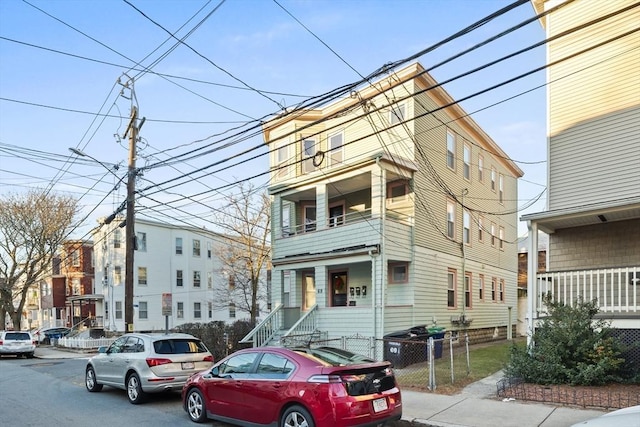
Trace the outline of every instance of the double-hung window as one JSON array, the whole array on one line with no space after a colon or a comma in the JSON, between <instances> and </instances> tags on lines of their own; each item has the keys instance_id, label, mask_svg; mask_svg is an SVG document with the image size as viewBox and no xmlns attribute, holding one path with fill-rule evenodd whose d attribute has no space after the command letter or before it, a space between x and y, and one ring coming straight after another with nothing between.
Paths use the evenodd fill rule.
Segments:
<instances>
[{"instance_id":1,"label":"double-hung window","mask_svg":"<svg viewBox=\"0 0 640 427\"><path fill-rule=\"evenodd\" d=\"M470 233L471 217L469 212L465 209L463 212L463 243L467 245L471 243L470 237Z\"/></svg>"},{"instance_id":2,"label":"double-hung window","mask_svg":"<svg viewBox=\"0 0 640 427\"><path fill-rule=\"evenodd\" d=\"M175 240L175 254L178 255L182 255L183 253L183 239L180 237L176 237Z\"/></svg>"},{"instance_id":3,"label":"double-hung window","mask_svg":"<svg viewBox=\"0 0 640 427\"><path fill-rule=\"evenodd\" d=\"M138 267L138 285L146 286L147 284L147 268L145 267Z\"/></svg>"},{"instance_id":4,"label":"double-hung window","mask_svg":"<svg viewBox=\"0 0 640 427\"><path fill-rule=\"evenodd\" d=\"M289 149L288 142L281 142L279 146L276 149L275 158L276 156L275 167L275 172L276 178L281 179L285 178L289 176L289 164L288 166L289 158Z\"/></svg>"},{"instance_id":5,"label":"double-hung window","mask_svg":"<svg viewBox=\"0 0 640 427\"><path fill-rule=\"evenodd\" d=\"M471 178L471 148L468 144L464 144L463 149L463 175L465 179L470 180Z\"/></svg>"},{"instance_id":6,"label":"double-hung window","mask_svg":"<svg viewBox=\"0 0 640 427\"><path fill-rule=\"evenodd\" d=\"M454 239L455 237L455 204L451 201L447 201L447 237Z\"/></svg>"},{"instance_id":7,"label":"double-hung window","mask_svg":"<svg viewBox=\"0 0 640 427\"><path fill-rule=\"evenodd\" d=\"M316 140L312 138L304 138L302 141L302 173L305 174L310 173L316 170L316 166L314 166L314 160L317 150Z\"/></svg>"},{"instance_id":8,"label":"double-hung window","mask_svg":"<svg viewBox=\"0 0 640 427\"><path fill-rule=\"evenodd\" d=\"M389 120L391 125L397 124L403 122L405 119L405 104L396 104L391 108L390 112L390 116Z\"/></svg>"},{"instance_id":9,"label":"double-hung window","mask_svg":"<svg viewBox=\"0 0 640 427\"><path fill-rule=\"evenodd\" d=\"M330 166L335 166L341 164L344 160L344 149L343 132L331 135L328 139L329 141L329 148Z\"/></svg>"},{"instance_id":10,"label":"double-hung window","mask_svg":"<svg viewBox=\"0 0 640 427\"><path fill-rule=\"evenodd\" d=\"M447 306L450 308L456 308L456 271L453 269L449 269L447 273Z\"/></svg>"},{"instance_id":11,"label":"double-hung window","mask_svg":"<svg viewBox=\"0 0 640 427\"><path fill-rule=\"evenodd\" d=\"M455 148L456 142L455 135L451 131L447 130L447 165L450 169L455 170Z\"/></svg>"},{"instance_id":12,"label":"double-hung window","mask_svg":"<svg viewBox=\"0 0 640 427\"><path fill-rule=\"evenodd\" d=\"M193 256L198 257L200 257L201 251L201 244L200 240L196 239L194 239L193 242Z\"/></svg>"},{"instance_id":13,"label":"double-hung window","mask_svg":"<svg viewBox=\"0 0 640 427\"><path fill-rule=\"evenodd\" d=\"M142 232L137 232L136 235L136 250L142 252L146 252L147 250L147 244L146 233Z\"/></svg>"}]
</instances>

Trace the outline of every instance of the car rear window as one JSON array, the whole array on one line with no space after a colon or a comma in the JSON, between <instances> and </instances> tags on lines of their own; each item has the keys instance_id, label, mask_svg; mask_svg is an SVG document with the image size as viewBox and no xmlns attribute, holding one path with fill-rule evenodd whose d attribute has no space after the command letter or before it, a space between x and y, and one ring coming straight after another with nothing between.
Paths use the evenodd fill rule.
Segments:
<instances>
[{"instance_id":1,"label":"car rear window","mask_svg":"<svg viewBox=\"0 0 640 427\"><path fill-rule=\"evenodd\" d=\"M7 340L24 340L29 341L31 340L31 336L27 333L17 332L7 332L5 336L6 341Z\"/></svg>"},{"instance_id":2,"label":"car rear window","mask_svg":"<svg viewBox=\"0 0 640 427\"><path fill-rule=\"evenodd\" d=\"M357 364L374 362L374 360L367 357L344 350L334 348L322 347L314 349L309 348L301 349L295 349L293 350L308 357L311 356L333 366L345 366Z\"/></svg>"},{"instance_id":3,"label":"car rear window","mask_svg":"<svg viewBox=\"0 0 640 427\"><path fill-rule=\"evenodd\" d=\"M188 339L166 339L153 342L155 352L158 354L180 354L203 353L208 351L202 342L198 340Z\"/></svg>"}]
</instances>

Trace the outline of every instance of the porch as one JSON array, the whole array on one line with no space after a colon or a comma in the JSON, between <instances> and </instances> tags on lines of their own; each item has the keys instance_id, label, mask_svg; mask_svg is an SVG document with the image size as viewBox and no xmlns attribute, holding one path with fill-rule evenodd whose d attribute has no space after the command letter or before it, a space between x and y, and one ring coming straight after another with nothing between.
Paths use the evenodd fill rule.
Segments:
<instances>
[{"instance_id":1,"label":"porch","mask_svg":"<svg viewBox=\"0 0 640 427\"><path fill-rule=\"evenodd\" d=\"M540 273L536 274L534 293L530 297L530 302L534 303L531 308L535 318L545 317L546 311L542 300L544 295L550 294L553 300L568 305L573 306L578 298L588 301L596 300L599 308L598 317L610 320L613 327L622 328L637 328L640 320L640 265L631 267L626 267ZM534 294L536 298L531 298Z\"/></svg>"}]
</instances>

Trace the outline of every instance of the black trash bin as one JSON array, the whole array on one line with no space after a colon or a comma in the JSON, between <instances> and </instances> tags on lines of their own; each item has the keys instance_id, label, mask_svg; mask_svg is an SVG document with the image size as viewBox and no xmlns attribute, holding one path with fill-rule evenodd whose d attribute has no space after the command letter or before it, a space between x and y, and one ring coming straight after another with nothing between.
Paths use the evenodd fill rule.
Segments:
<instances>
[{"instance_id":1,"label":"black trash bin","mask_svg":"<svg viewBox=\"0 0 640 427\"><path fill-rule=\"evenodd\" d=\"M434 340L434 358L438 359L442 357L443 351L443 340L445 336L445 328L443 327L431 326L433 327L426 328L430 338L431 336Z\"/></svg>"},{"instance_id":2,"label":"black trash bin","mask_svg":"<svg viewBox=\"0 0 640 427\"><path fill-rule=\"evenodd\" d=\"M395 368L402 368L415 363L423 362L427 360L427 356L424 350L428 337L428 332L424 326L415 326L409 329L393 332L384 336L384 359L391 362Z\"/></svg>"}]
</instances>

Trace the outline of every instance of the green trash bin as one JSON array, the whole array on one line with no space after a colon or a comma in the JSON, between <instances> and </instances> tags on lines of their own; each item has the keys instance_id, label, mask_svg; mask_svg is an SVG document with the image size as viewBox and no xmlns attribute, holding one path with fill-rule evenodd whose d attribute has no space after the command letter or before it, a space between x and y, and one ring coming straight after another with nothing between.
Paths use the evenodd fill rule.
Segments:
<instances>
[{"instance_id":1,"label":"green trash bin","mask_svg":"<svg viewBox=\"0 0 640 427\"><path fill-rule=\"evenodd\" d=\"M443 340L446 332L444 327L433 326L426 329L430 337L434 338L434 357L437 359L441 358L443 353Z\"/></svg>"}]
</instances>

